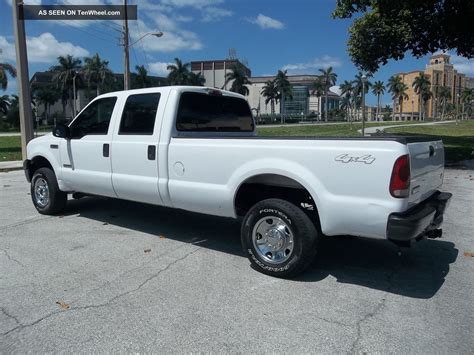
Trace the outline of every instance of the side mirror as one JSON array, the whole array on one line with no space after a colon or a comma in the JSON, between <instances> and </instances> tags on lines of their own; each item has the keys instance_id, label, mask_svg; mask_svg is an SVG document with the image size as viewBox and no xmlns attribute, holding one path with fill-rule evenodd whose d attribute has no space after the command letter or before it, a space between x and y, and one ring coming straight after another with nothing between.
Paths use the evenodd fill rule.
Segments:
<instances>
[{"instance_id":1,"label":"side mirror","mask_svg":"<svg viewBox=\"0 0 474 355\"><path fill-rule=\"evenodd\" d=\"M69 127L63 124L57 124L54 128L52 134L53 132L53 136L66 139L70 138L70 134Z\"/></svg>"}]
</instances>

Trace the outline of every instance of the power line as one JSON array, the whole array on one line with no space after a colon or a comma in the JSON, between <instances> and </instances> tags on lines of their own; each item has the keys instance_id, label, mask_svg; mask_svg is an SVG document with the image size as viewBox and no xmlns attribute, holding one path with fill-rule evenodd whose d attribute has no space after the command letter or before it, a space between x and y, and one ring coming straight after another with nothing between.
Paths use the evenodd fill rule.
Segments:
<instances>
[{"instance_id":1,"label":"power line","mask_svg":"<svg viewBox=\"0 0 474 355\"><path fill-rule=\"evenodd\" d=\"M62 23L70 27L71 28L76 30L87 34L96 38L110 43L110 39L107 39L99 36L91 32L84 29L83 29L73 26L66 22L61 20L58 20Z\"/></svg>"}]
</instances>

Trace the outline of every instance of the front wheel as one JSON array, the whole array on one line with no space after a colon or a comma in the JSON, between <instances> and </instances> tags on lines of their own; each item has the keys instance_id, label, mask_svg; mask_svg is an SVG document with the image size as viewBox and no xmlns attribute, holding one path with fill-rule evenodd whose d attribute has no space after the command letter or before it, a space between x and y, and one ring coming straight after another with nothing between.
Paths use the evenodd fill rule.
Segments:
<instances>
[{"instance_id":1,"label":"front wheel","mask_svg":"<svg viewBox=\"0 0 474 355\"><path fill-rule=\"evenodd\" d=\"M48 168L39 168L34 174L31 181L31 195L33 203L39 213L47 215L53 215L59 213L65 208L67 201L67 194L59 190L59 189L56 177L53 171Z\"/></svg>"},{"instance_id":2,"label":"front wheel","mask_svg":"<svg viewBox=\"0 0 474 355\"><path fill-rule=\"evenodd\" d=\"M263 273L273 276L286 278L293 277L303 272L313 260L317 250L318 233L314 224L304 211L288 201L277 199L268 199L259 202L250 209L243 221L241 233L241 240L244 251L254 268Z\"/></svg>"}]
</instances>

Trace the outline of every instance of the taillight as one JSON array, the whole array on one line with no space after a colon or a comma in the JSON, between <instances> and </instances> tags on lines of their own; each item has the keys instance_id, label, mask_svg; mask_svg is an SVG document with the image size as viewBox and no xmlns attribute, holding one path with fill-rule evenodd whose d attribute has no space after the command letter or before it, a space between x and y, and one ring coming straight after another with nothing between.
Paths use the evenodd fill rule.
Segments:
<instances>
[{"instance_id":1,"label":"taillight","mask_svg":"<svg viewBox=\"0 0 474 355\"><path fill-rule=\"evenodd\" d=\"M409 197L410 178L410 170L409 155L403 155L398 158L395 162L392 172L390 184L390 193L394 198L399 198Z\"/></svg>"}]
</instances>

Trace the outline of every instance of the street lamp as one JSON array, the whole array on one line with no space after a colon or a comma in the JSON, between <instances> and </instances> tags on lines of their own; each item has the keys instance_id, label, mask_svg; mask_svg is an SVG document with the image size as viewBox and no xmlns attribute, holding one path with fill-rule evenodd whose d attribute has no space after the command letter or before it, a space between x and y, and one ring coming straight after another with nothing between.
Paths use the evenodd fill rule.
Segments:
<instances>
[{"instance_id":1,"label":"street lamp","mask_svg":"<svg viewBox=\"0 0 474 355\"><path fill-rule=\"evenodd\" d=\"M361 78L362 84L362 136L365 136L365 88L367 80L367 77L364 73Z\"/></svg>"},{"instance_id":2,"label":"street lamp","mask_svg":"<svg viewBox=\"0 0 474 355\"><path fill-rule=\"evenodd\" d=\"M163 32L159 31L155 32L150 32L146 33L130 44L128 42L128 29L127 18L124 21L124 39L123 43L124 49L124 90L130 89L130 79L129 56L129 48L144 38L150 35L159 38L163 36Z\"/></svg>"}]
</instances>

